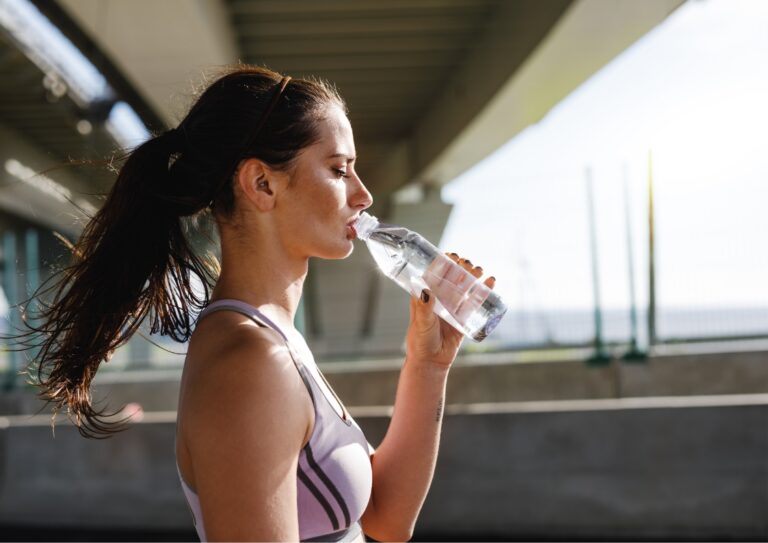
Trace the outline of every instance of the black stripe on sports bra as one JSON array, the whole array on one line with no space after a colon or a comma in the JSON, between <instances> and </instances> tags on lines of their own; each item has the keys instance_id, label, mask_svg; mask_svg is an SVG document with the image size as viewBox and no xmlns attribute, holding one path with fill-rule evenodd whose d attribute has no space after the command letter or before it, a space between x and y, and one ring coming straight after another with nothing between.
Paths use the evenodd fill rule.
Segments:
<instances>
[{"instance_id":1,"label":"black stripe on sports bra","mask_svg":"<svg viewBox=\"0 0 768 543\"><path fill-rule=\"evenodd\" d=\"M316 473L337 501L345 519L345 527L349 527L351 523L350 513L346 503L340 492L328 476L322 469L320 465L316 462L309 443L305 447L307 461L310 466Z\"/></svg>"}]
</instances>

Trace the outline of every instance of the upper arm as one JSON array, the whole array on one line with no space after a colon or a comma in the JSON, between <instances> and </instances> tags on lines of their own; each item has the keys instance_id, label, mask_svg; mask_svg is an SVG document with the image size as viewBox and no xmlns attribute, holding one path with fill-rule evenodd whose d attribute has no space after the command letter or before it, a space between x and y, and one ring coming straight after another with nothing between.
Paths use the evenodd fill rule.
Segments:
<instances>
[{"instance_id":1,"label":"upper arm","mask_svg":"<svg viewBox=\"0 0 768 543\"><path fill-rule=\"evenodd\" d=\"M297 486L296 477L298 458L311 422L311 400L286 348L265 330L249 330L221 354L207 369L194 409L193 429L187 436L206 532L209 540L298 540Z\"/></svg>"}]
</instances>

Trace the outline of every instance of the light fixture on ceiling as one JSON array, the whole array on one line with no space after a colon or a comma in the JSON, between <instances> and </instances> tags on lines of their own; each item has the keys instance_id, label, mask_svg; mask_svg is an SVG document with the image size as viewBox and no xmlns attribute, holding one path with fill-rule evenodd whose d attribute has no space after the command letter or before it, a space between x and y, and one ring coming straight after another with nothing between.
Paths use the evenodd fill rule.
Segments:
<instances>
[{"instance_id":1,"label":"light fixture on ceiling","mask_svg":"<svg viewBox=\"0 0 768 543\"><path fill-rule=\"evenodd\" d=\"M86 111L113 103L106 124L106 128L117 144L123 147L135 146L148 139L149 133L136 112L126 102L116 101L116 95L104 76L76 46L29 0L0 0L0 26L14 41L22 52L45 73L44 84L51 100L55 100L68 93L80 108Z\"/></svg>"},{"instance_id":2,"label":"light fixture on ceiling","mask_svg":"<svg viewBox=\"0 0 768 543\"><path fill-rule=\"evenodd\" d=\"M66 83L73 98L81 107L86 107L93 102L111 99L114 93L101 73L61 31L55 26L28 0L1 0L0 5L0 24L32 62L36 64L48 77L54 80L58 79Z\"/></svg>"},{"instance_id":3,"label":"light fixture on ceiling","mask_svg":"<svg viewBox=\"0 0 768 543\"><path fill-rule=\"evenodd\" d=\"M79 133L84 136L91 135L93 128L92 124L89 120L85 119L80 119L76 124L76 128Z\"/></svg>"},{"instance_id":4,"label":"light fixture on ceiling","mask_svg":"<svg viewBox=\"0 0 768 543\"><path fill-rule=\"evenodd\" d=\"M139 145L148 139L150 135L146 127L134 110L126 103L121 101L114 104L105 123L105 127L110 134L122 148L131 148Z\"/></svg>"}]
</instances>

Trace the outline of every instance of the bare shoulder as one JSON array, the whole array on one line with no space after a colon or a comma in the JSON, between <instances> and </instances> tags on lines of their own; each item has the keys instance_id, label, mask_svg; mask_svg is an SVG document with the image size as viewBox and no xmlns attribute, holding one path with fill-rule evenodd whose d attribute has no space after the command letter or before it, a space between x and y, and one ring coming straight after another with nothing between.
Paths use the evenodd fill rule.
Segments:
<instances>
[{"instance_id":1,"label":"bare shoulder","mask_svg":"<svg viewBox=\"0 0 768 543\"><path fill-rule=\"evenodd\" d=\"M312 422L311 399L282 337L274 330L259 326L245 316L237 313L223 311L212 314L202 321L190 344L183 388L183 423L186 428L185 442L193 447L196 440L216 439L223 423L229 427L240 422L245 426L240 431L259 427L258 419L274 420L279 418L282 424L303 428L302 435Z\"/></svg>"},{"instance_id":2,"label":"bare shoulder","mask_svg":"<svg viewBox=\"0 0 768 543\"><path fill-rule=\"evenodd\" d=\"M179 463L184 476L190 478L199 496L207 534L211 540L298 540L296 481L299 454L311 431L314 413L310 396L282 338L277 332L257 325L244 316L229 312L220 312L208 316L200 324L190 344L180 401L179 430L186 462Z\"/></svg>"}]
</instances>

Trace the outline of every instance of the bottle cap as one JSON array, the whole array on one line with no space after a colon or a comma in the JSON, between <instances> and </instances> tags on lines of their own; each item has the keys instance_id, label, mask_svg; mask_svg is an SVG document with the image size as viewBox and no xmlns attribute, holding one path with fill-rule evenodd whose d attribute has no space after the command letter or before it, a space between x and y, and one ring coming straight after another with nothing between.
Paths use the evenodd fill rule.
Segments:
<instances>
[{"instance_id":1,"label":"bottle cap","mask_svg":"<svg viewBox=\"0 0 768 543\"><path fill-rule=\"evenodd\" d=\"M379 225L379 220L375 217L365 212L362 212L357 220L352 226L358 238L365 241L370 235Z\"/></svg>"}]
</instances>

